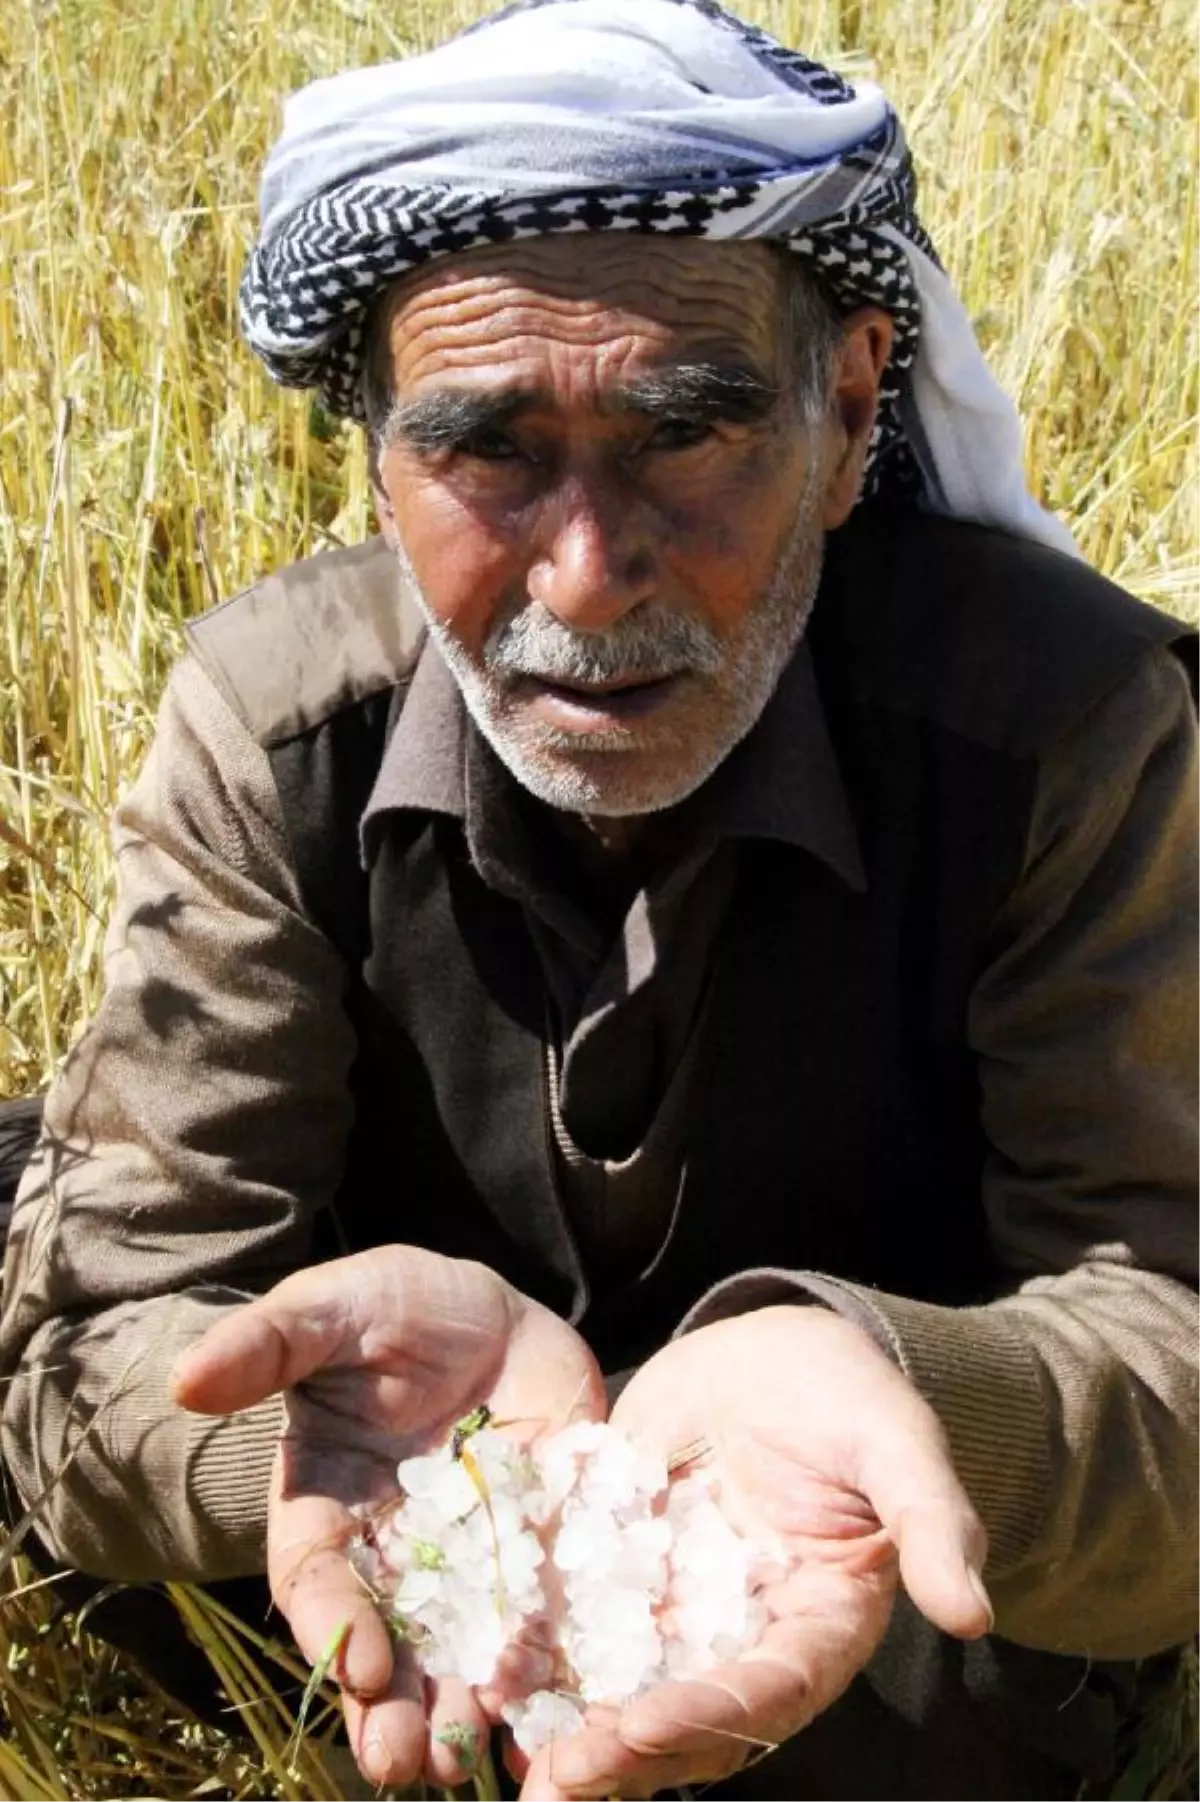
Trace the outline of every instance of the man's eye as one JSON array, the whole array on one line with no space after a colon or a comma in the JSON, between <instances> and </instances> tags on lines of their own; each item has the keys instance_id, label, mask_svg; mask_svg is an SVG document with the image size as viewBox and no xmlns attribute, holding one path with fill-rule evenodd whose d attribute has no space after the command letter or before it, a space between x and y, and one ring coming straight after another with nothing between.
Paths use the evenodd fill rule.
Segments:
<instances>
[{"instance_id":1,"label":"man's eye","mask_svg":"<svg viewBox=\"0 0 1200 1802\"><path fill-rule=\"evenodd\" d=\"M523 454L511 436L501 430L481 428L460 438L455 447L459 455L490 462L508 461L519 458Z\"/></svg>"},{"instance_id":2,"label":"man's eye","mask_svg":"<svg viewBox=\"0 0 1200 1802\"><path fill-rule=\"evenodd\" d=\"M647 441L647 448L654 450L684 450L700 444L708 438L712 430L711 421L693 417L679 416L664 419L659 422Z\"/></svg>"}]
</instances>

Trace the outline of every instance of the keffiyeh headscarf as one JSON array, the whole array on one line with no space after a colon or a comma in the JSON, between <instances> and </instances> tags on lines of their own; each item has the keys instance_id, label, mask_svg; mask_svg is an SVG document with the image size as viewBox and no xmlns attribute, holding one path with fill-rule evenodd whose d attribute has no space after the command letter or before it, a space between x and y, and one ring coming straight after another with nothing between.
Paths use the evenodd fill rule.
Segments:
<instances>
[{"instance_id":1,"label":"keffiyeh headscarf","mask_svg":"<svg viewBox=\"0 0 1200 1802\"><path fill-rule=\"evenodd\" d=\"M261 234L246 268L241 295L243 332L275 377L286 385L317 388L330 410L361 420L366 314L381 288L434 257L527 236L602 231L684 233L714 240L772 239L805 261L843 312L868 302L885 307L895 323L895 343L883 384L867 484L912 486L931 510L1002 527L1071 552L1067 529L1038 506L1024 485L1020 421L987 369L970 324L915 213L915 176L901 125L883 94L869 82L854 85L706 0L521 0L432 53L319 80L290 99L263 181Z\"/></svg>"}]
</instances>

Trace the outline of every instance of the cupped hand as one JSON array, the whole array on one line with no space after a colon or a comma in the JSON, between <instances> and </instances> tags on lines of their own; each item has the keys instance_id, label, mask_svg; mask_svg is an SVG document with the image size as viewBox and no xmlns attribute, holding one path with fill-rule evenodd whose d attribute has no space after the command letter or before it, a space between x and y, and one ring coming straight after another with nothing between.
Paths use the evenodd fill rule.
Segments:
<instances>
[{"instance_id":1,"label":"cupped hand","mask_svg":"<svg viewBox=\"0 0 1200 1802\"><path fill-rule=\"evenodd\" d=\"M264 1296L227 1315L178 1361L172 1381L177 1402L200 1413L228 1415L282 1391L287 1419L275 1464L267 1527L268 1574L273 1596L304 1655L315 1664L338 1646L329 1673L341 1682L350 1742L365 1777L378 1784L407 1784L422 1771L439 1784L462 1781L464 1760L438 1734L453 1724L486 1736L487 1724L476 1697L461 1683L425 1684L403 1647L399 1649L349 1560L349 1546L362 1526L362 1511L386 1504L398 1494L394 1470L399 1459L445 1441L456 1422L483 1401L528 1441L577 1419L602 1419L607 1411L603 1378L589 1349L571 1327L482 1265L392 1245L327 1263L290 1276Z\"/></svg>"},{"instance_id":2,"label":"cupped hand","mask_svg":"<svg viewBox=\"0 0 1200 1802\"><path fill-rule=\"evenodd\" d=\"M658 1684L620 1709L594 1709L582 1731L543 1750L529 1766L521 1796L544 1802L563 1797L648 1796L665 1787L715 1781L794 1734L837 1699L874 1652L888 1624L898 1579L932 1623L961 1638L978 1637L990 1627L990 1609L980 1575L985 1553L984 1531L956 1477L939 1420L903 1374L860 1328L828 1309L800 1305L772 1307L702 1328L663 1348L628 1384L612 1413L612 1424L674 1456L697 1441L707 1448L697 1467L713 1471L722 1509L740 1532L779 1534L788 1552L787 1566L763 1595L772 1619L759 1645L698 1679Z\"/></svg>"}]
</instances>

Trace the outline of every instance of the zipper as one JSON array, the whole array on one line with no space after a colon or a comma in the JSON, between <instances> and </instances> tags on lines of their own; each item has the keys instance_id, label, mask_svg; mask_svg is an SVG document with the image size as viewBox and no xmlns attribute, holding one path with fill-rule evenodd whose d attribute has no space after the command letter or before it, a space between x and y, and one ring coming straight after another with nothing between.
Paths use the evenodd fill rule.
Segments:
<instances>
[{"instance_id":1,"label":"zipper","mask_svg":"<svg viewBox=\"0 0 1200 1802\"><path fill-rule=\"evenodd\" d=\"M560 1225L570 1249L576 1274L578 1295L568 1323L575 1326L588 1311L592 1297L579 1242L573 1229L560 1185L556 1148L572 1168L579 1169L586 1161L567 1133L559 1105L558 1060L555 1043L554 1024L548 996L543 988L543 1031L542 1050L545 1150L549 1166L552 1190L557 1206Z\"/></svg>"}]
</instances>

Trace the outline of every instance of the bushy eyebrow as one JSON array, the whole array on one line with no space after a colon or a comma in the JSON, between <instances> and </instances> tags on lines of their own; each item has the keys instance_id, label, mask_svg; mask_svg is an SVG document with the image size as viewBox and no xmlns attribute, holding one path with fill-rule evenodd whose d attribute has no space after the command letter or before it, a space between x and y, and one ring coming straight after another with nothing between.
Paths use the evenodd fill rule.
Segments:
<instances>
[{"instance_id":1,"label":"bushy eyebrow","mask_svg":"<svg viewBox=\"0 0 1200 1802\"><path fill-rule=\"evenodd\" d=\"M682 416L694 421L725 419L734 423L750 423L765 416L779 397L780 388L747 363L701 362L678 364L623 385L613 397L613 406L620 410L641 412L653 416Z\"/></svg>"},{"instance_id":2,"label":"bushy eyebrow","mask_svg":"<svg viewBox=\"0 0 1200 1802\"><path fill-rule=\"evenodd\" d=\"M700 423L724 420L734 423L752 423L765 417L779 398L780 388L747 363L714 362L680 363L623 384L605 397L604 411L643 414L652 418L682 418ZM396 406L389 421L389 436L398 437L419 452L430 453L454 449L476 432L502 429L521 414L553 405L539 390L520 389L489 393L448 387Z\"/></svg>"},{"instance_id":3,"label":"bushy eyebrow","mask_svg":"<svg viewBox=\"0 0 1200 1802\"><path fill-rule=\"evenodd\" d=\"M511 393L499 395L444 388L409 402L396 405L388 420L388 435L401 439L416 450L429 453L453 448L474 433L484 429L498 429L528 407L532 396Z\"/></svg>"}]
</instances>

